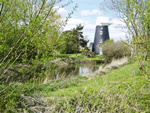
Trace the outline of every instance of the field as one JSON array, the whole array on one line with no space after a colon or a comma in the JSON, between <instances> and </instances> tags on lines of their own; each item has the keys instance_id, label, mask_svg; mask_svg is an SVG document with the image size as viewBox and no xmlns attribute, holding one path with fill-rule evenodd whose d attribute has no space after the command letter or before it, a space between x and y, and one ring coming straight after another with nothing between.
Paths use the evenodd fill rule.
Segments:
<instances>
[{"instance_id":1,"label":"field","mask_svg":"<svg viewBox=\"0 0 150 113\"><path fill-rule=\"evenodd\" d=\"M95 55L95 57L88 57L81 55L81 53L76 54L78 55L74 54L61 54L56 56L57 58L70 57L75 58L76 61L89 60L102 60L102 58L103 60L102 55Z\"/></svg>"}]
</instances>

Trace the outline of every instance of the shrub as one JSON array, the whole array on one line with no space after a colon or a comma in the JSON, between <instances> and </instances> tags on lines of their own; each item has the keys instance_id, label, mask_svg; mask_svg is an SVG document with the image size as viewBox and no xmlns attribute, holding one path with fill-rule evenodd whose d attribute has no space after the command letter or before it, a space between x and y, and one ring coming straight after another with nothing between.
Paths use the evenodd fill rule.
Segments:
<instances>
[{"instance_id":1,"label":"shrub","mask_svg":"<svg viewBox=\"0 0 150 113\"><path fill-rule=\"evenodd\" d=\"M109 43L113 43L115 41L112 39L108 40L107 40L104 42L108 44Z\"/></svg>"},{"instance_id":2,"label":"shrub","mask_svg":"<svg viewBox=\"0 0 150 113\"><path fill-rule=\"evenodd\" d=\"M74 94L70 97L66 99L61 99L56 102L55 105L54 110L53 108L52 112L96 112L113 112L111 113L118 112L149 112L150 110L150 97L149 93L150 93L149 87L150 89L149 79L144 78L146 77L138 76L140 77L135 77L127 80L126 82L123 80L119 82L113 83L106 82L106 85L99 90L96 89L88 88L83 91L83 90L80 91L81 95L79 94ZM53 105L53 103L49 103L52 105Z\"/></svg>"},{"instance_id":3,"label":"shrub","mask_svg":"<svg viewBox=\"0 0 150 113\"><path fill-rule=\"evenodd\" d=\"M110 63L114 57L115 60L116 59L121 58L125 56L129 55L128 50L124 45L123 42L119 42L113 43L115 42L108 42L110 43L105 43L102 47L103 54L103 58L104 58L106 63Z\"/></svg>"},{"instance_id":4,"label":"shrub","mask_svg":"<svg viewBox=\"0 0 150 113\"><path fill-rule=\"evenodd\" d=\"M31 103L33 104L32 99L32 94L34 91L33 84L29 83L24 84L18 83L11 83L8 85L0 85L0 111L1 113L4 112L23 112L23 109L29 110L28 108L32 106L34 106L36 105L31 105ZM35 86L37 86L36 84ZM35 104L35 102L33 103Z\"/></svg>"},{"instance_id":5,"label":"shrub","mask_svg":"<svg viewBox=\"0 0 150 113\"><path fill-rule=\"evenodd\" d=\"M95 57L95 53L93 52L82 52L82 55L90 57Z\"/></svg>"},{"instance_id":6,"label":"shrub","mask_svg":"<svg viewBox=\"0 0 150 113\"><path fill-rule=\"evenodd\" d=\"M60 37L60 35L62 31L61 30L66 24L71 15L77 7L78 6L75 6L71 13L69 13L64 22L60 22L61 18L61 16L57 14L57 10L54 10L54 8L55 4L60 2L62 1L52 0L36 0L35 2L23 0L18 0L12 1L2 0L2 7L3 11L0 14L4 16L1 20L0 26L4 26L0 30L0 82L5 80L4 79L4 75L6 79L10 76L6 73L11 70L10 69L12 70L12 66L14 66L19 63L23 65L29 65L29 71L34 73L40 64L44 64L45 63L45 59L50 59L55 58L56 54L57 54L64 49L65 37ZM44 69L40 69L40 73L39 70L37 75L40 75L41 71L44 71ZM62 7L67 6L71 3L69 2ZM22 77L23 73L19 73ZM19 72L18 70L15 70L15 72Z\"/></svg>"}]
</instances>

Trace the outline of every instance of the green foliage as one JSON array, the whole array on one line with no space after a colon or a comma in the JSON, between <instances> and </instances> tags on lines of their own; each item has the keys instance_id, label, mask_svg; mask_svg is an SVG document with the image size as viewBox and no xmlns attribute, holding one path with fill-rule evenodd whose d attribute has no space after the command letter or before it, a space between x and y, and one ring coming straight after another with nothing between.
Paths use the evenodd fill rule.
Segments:
<instances>
[{"instance_id":1,"label":"green foliage","mask_svg":"<svg viewBox=\"0 0 150 113\"><path fill-rule=\"evenodd\" d=\"M85 59L86 58L82 55L78 56L77 56L75 60L77 61L81 61Z\"/></svg>"},{"instance_id":2,"label":"green foliage","mask_svg":"<svg viewBox=\"0 0 150 113\"><path fill-rule=\"evenodd\" d=\"M103 58L103 56L101 55L95 55L95 57L89 57L86 59L91 60L102 60Z\"/></svg>"},{"instance_id":3,"label":"green foliage","mask_svg":"<svg viewBox=\"0 0 150 113\"><path fill-rule=\"evenodd\" d=\"M103 57L106 63L110 63L114 57L114 59L116 59L121 58L130 54L128 54L129 52L128 53L128 48L126 48L122 42L118 42L114 43L111 41L109 41L102 46L103 50L102 48L103 53Z\"/></svg>"},{"instance_id":4,"label":"green foliage","mask_svg":"<svg viewBox=\"0 0 150 113\"><path fill-rule=\"evenodd\" d=\"M103 58L103 56L101 55L95 55L95 57L88 57L84 56L79 53L77 55L75 54L60 54L55 57L59 58L70 57L75 58L76 61L89 60L102 60Z\"/></svg>"},{"instance_id":5,"label":"green foliage","mask_svg":"<svg viewBox=\"0 0 150 113\"><path fill-rule=\"evenodd\" d=\"M46 44L47 39L46 34L47 36L47 32L44 32L49 28L54 27L52 24L54 19L48 20L56 12L49 9L47 8L52 8L54 3L50 2L49 4L46 4L46 1L42 1L42 2L39 0L36 2L40 5L36 7L38 8L36 9L34 8L36 3L32 4L32 2L28 1L24 1L19 0L15 1L3 1L3 9L2 13L1 26L2 24L3 28L1 31L1 40L2 42L0 48L1 46L2 51L1 56L2 54L1 60L7 61L9 58L12 62L15 58L17 60L21 60L24 58L30 59L35 58L36 55L41 53L45 55L48 48L45 47L49 45ZM58 28L55 27L54 30L58 32ZM48 25L49 21L51 24ZM9 6L9 10L7 10L8 8ZM33 14L33 10L35 11ZM48 13L50 10L50 14ZM9 23L8 19L10 19ZM41 10L40 8L41 5ZM40 49L42 48L43 50Z\"/></svg>"},{"instance_id":6,"label":"green foliage","mask_svg":"<svg viewBox=\"0 0 150 113\"><path fill-rule=\"evenodd\" d=\"M76 54L60 54L55 57L61 58L66 57L70 57L74 58L78 56L82 56L81 55L79 52L76 56Z\"/></svg>"},{"instance_id":7,"label":"green foliage","mask_svg":"<svg viewBox=\"0 0 150 113\"><path fill-rule=\"evenodd\" d=\"M29 105L27 105L24 99L23 97L22 99L22 95L29 96L33 97L32 96L32 95L34 92L34 88L37 88L35 87L34 86L34 85L30 83L23 84L19 83L12 83L8 85L0 85L0 112L23 112L23 109L27 109L31 106ZM35 86L37 86L36 84Z\"/></svg>"},{"instance_id":8,"label":"green foliage","mask_svg":"<svg viewBox=\"0 0 150 113\"><path fill-rule=\"evenodd\" d=\"M80 31L83 30L84 26L83 26L80 24L75 27L77 28L73 28L72 30L70 30L63 32L62 37L65 37L66 39L66 41L65 50L60 53L64 53L69 54L71 53L71 54L75 53L79 53L80 47L80 46L83 47L87 47L87 45L88 41L84 39L83 32Z\"/></svg>"},{"instance_id":9,"label":"green foliage","mask_svg":"<svg viewBox=\"0 0 150 113\"><path fill-rule=\"evenodd\" d=\"M57 105L54 111L56 111L55 110L60 112L62 108L67 112L74 112L78 109L79 112L83 112L85 110L88 112L147 112L149 111L150 103L149 86L150 87L149 83L150 81L144 78L140 77L131 79L126 83L120 83L122 82L115 84L104 84L107 85L100 90L99 90L88 88L86 90L82 90L80 91L81 95L74 94L69 98L66 100L68 101L64 100L58 101ZM106 86L109 85L109 87Z\"/></svg>"},{"instance_id":10,"label":"green foliage","mask_svg":"<svg viewBox=\"0 0 150 113\"><path fill-rule=\"evenodd\" d=\"M58 58L68 57L75 58L76 62L77 61L85 60L87 58L85 57L79 53L77 54L61 54L56 57L60 57Z\"/></svg>"},{"instance_id":11,"label":"green foliage","mask_svg":"<svg viewBox=\"0 0 150 113\"><path fill-rule=\"evenodd\" d=\"M54 59L56 54L63 50L63 46L65 42L65 38L60 37L61 31L66 24L71 15L75 10L78 6L73 7L73 12L69 13L64 22L61 21L61 17L57 14L57 10L54 10L54 6L62 0L0 0L0 7L0 112L22 112L30 107L24 100L22 95L28 96L29 95L31 96L34 91L34 85L31 85L31 83L36 83L36 80L42 79L46 76L51 76L54 70L53 65L49 62ZM59 7L64 7L70 5L71 1L65 4ZM29 84L24 83L29 81ZM22 111L18 111L19 108ZM18 82L19 83L13 83Z\"/></svg>"},{"instance_id":12,"label":"green foliage","mask_svg":"<svg viewBox=\"0 0 150 113\"><path fill-rule=\"evenodd\" d=\"M7 73L8 71L13 70L18 71L13 68L18 63L25 65L27 65L28 70L25 72L31 72L33 73L26 76L32 76L28 78L32 78L35 76L42 75L42 76L46 73L44 73L46 66L45 68L43 63L48 62L54 58L56 54L63 50L63 46L65 42L64 38L60 37L62 27L65 26L66 23L71 14L73 14L74 10L78 7L76 5L73 9L73 10L66 18L65 22L61 22L61 17L56 12L58 11L53 9L54 5L59 2L61 2L61 0L36 0L32 1L22 0L15 0L17 1L9 0L11 1L2 0L1 3L2 3L1 7L0 26L0 65L2 66L0 73L0 80L5 80L10 77ZM68 3L63 5L62 7L69 5L72 2L68 2ZM20 77L21 76L25 75L22 73L20 73ZM39 71L39 66L41 66Z\"/></svg>"},{"instance_id":13,"label":"green foliage","mask_svg":"<svg viewBox=\"0 0 150 113\"><path fill-rule=\"evenodd\" d=\"M84 51L85 52L89 52L90 51L89 47L85 46Z\"/></svg>"},{"instance_id":14,"label":"green foliage","mask_svg":"<svg viewBox=\"0 0 150 113\"><path fill-rule=\"evenodd\" d=\"M85 112L83 111L90 112L149 112L150 108L150 83L149 85L150 80L142 76L134 76L130 74L132 72L126 73L126 72L130 70L130 71L134 69L133 66L136 66L132 64L133 65L122 67L122 69L116 69L115 73L113 72L107 75L100 77L96 77L91 80L83 81L80 85L80 81L77 86L68 86L66 89L65 86L63 92L59 91L54 92L47 95L48 98L51 94L53 98L54 94L56 97L53 101L49 101L49 106L53 105L55 102L55 106L53 110L52 108L52 112L62 112L63 109L63 112L74 112L78 110L78 112ZM96 81L97 83L93 82ZM133 70L136 71L138 70Z\"/></svg>"},{"instance_id":15,"label":"green foliage","mask_svg":"<svg viewBox=\"0 0 150 113\"><path fill-rule=\"evenodd\" d=\"M150 83L149 85L150 80L142 76L137 76L137 74L131 75L134 71L139 73L138 68L136 68L137 64L129 64L131 65L126 65L120 69L116 69L113 73L113 70L107 75L99 77L94 77L90 80L86 77L82 77L80 76L63 80L54 80L49 83L43 84L33 84L29 83L23 84L17 83L13 83L8 86L4 85L1 85L0 88L1 91L5 88L5 92L1 92L0 101L3 103L0 103L1 112L23 112L23 110L29 111L29 106L26 102L22 97L22 93L26 96L35 97L35 95L42 95L47 101L48 107L53 105L53 108L51 108L51 112L74 112L78 110L78 112L149 112L150 104ZM18 99L20 100L18 103Z\"/></svg>"},{"instance_id":16,"label":"green foliage","mask_svg":"<svg viewBox=\"0 0 150 113\"><path fill-rule=\"evenodd\" d=\"M51 92L56 91L61 89L66 88L73 86L78 86L78 85L81 81L82 80L87 80L87 78L85 77L76 77L75 80L72 80L72 78L69 78L62 81L63 80L54 80L49 83L45 84L41 84L29 83L30 82L22 84L20 83L11 83L8 85L0 85L0 112L23 112L23 109L31 111L29 109L29 107L32 107L32 105L30 105L30 101L31 99L31 104L32 102L31 98L35 98L36 93L37 94L41 94L46 96L49 92ZM28 103L24 97L23 99L23 96L27 96L32 97L28 99L30 99ZM42 93L43 91L44 93L44 94ZM33 106L35 106L34 104Z\"/></svg>"},{"instance_id":17,"label":"green foliage","mask_svg":"<svg viewBox=\"0 0 150 113\"><path fill-rule=\"evenodd\" d=\"M133 54L132 56L139 62L139 68L143 74L144 76L149 77L150 73L150 65L149 67L150 61L150 22L150 4L149 0L141 0L143 1L137 0L139 1L135 0L107 0L109 1L104 1L101 6L106 10L111 12L110 13L110 14L114 14L112 11L116 12L117 16L124 22L127 28L128 32L127 37L128 35L131 39L132 37L130 44L132 45L127 44L127 46L131 49L129 50L134 53Z\"/></svg>"},{"instance_id":18,"label":"green foliage","mask_svg":"<svg viewBox=\"0 0 150 113\"><path fill-rule=\"evenodd\" d=\"M78 76L80 77L68 78L67 78L63 80L53 80L49 83L45 84L42 84L38 85L38 87L36 89L37 92L34 94L39 93L41 92L42 95L48 95L48 93L60 90L61 89L63 89L75 86L79 86L80 82L83 80L87 80L87 77L82 77Z\"/></svg>"},{"instance_id":19,"label":"green foliage","mask_svg":"<svg viewBox=\"0 0 150 113\"><path fill-rule=\"evenodd\" d=\"M112 39L108 40L106 40L105 43L114 43L114 40Z\"/></svg>"}]
</instances>

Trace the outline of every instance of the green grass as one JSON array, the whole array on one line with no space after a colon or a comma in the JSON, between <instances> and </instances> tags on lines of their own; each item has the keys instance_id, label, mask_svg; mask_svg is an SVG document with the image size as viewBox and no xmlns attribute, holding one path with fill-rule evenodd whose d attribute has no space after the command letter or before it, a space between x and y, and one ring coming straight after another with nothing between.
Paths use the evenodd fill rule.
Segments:
<instances>
[{"instance_id":1,"label":"green grass","mask_svg":"<svg viewBox=\"0 0 150 113\"><path fill-rule=\"evenodd\" d=\"M75 58L76 61L80 61L88 59L84 56L80 54L82 53L78 53L77 55L75 54L60 54L55 57L60 58L68 57Z\"/></svg>"},{"instance_id":2,"label":"green grass","mask_svg":"<svg viewBox=\"0 0 150 113\"><path fill-rule=\"evenodd\" d=\"M60 54L55 57L75 57L80 56L81 56L81 53L78 53L77 56L75 55L77 54Z\"/></svg>"},{"instance_id":3,"label":"green grass","mask_svg":"<svg viewBox=\"0 0 150 113\"><path fill-rule=\"evenodd\" d=\"M56 56L57 58L70 57L75 58L76 61L89 60L102 60L103 59L102 55L95 55L95 57L88 57L84 56L80 53L76 54L78 55L74 54L60 54Z\"/></svg>"},{"instance_id":4,"label":"green grass","mask_svg":"<svg viewBox=\"0 0 150 113\"><path fill-rule=\"evenodd\" d=\"M48 89L47 87L50 87L50 90L47 90L42 92L43 98L45 98L49 104L49 106L53 106L55 103L55 109L54 107L53 112L59 112L63 109L64 112L75 112L80 106L80 112L100 112L102 109L102 112L149 112L150 110L150 80L140 75L139 77L139 75L140 71L139 71L137 63L133 63L135 64L128 64L124 65L117 69L111 71L109 74L102 76L98 73L97 76L91 77L91 79L84 77L79 76L74 78L71 78L57 82L54 86L55 87L57 86L56 90L52 91L51 89L51 85L49 84L45 87L44 85L42 89Z\"/></svg>"},{"instance_id":5,"label":"green grass","mask_svg":"<svg viewBox=\"0 0 150 113\"><path fill-rule=\"evenodd\" d=\"M88 57L87 60L102 60L103 59L102 55L95 55L95 57Z\"/></svg>"},{"instance_id":6,"label":"green grass","mask_svg":"<svg viewBox=\"0 0 150 113\"><path fill-rule=\"evenodd\" d=\"M80 76L64 79L54 80L50 82L45 84L41 84L25 83L24 84L16 83L8 84L11 86L4 85L0 85L0 90L7 89L6 94L1 97L0 100L2 101L0 104L1 108L4 108L4 106L9 106L13 108L18 105L18 101L20 98L20 94L23 94L27 96L35 97L40 96L42 100L46 100L45 102L47 103L50 108L54 106L54 108L52 108L52 113L64 111L61 112L75 112L80 106L80 112L100 112L102 109L102 112L140 112L149 113L150 109L150 80L141 75L137 63L131 64L128 63L114 70L110 69L108 74L104 75L100 73L94 74L97 76L87 77ZM25 108L25 104L21 104ZM25 100L21 102L26 102Z\"/></svg>"},{"instance_id":7,"label":"green grass","mask_svg":"<svg viewBox=\"0 0 150 113\"><path fill-rule=\"evenodd\" d=\"M80 91L82 91L86 88L91 89L99 89L99 87L103 87L104 83L104 82L109 81L116 81L125 80L133 76L132 73L136 72L134 71L138 72L137 64L135 63L136 64L125 65L125 66L115 70L111 71L112 72L106 75L102 76L98 74L97 76L91 77L93 78L89 80L87 77L77 76L79 77L70 78L63 80L55 81L55 85L54 83L48 83L44 85L40 85L39 87L41 87L40 93L45 96L45 98L57 97L56 98L66 95L64 96L69 96L75 93L78 94L80 94ZM52 84L54 85L51 85Z\"/></svg>"}]
</instances>

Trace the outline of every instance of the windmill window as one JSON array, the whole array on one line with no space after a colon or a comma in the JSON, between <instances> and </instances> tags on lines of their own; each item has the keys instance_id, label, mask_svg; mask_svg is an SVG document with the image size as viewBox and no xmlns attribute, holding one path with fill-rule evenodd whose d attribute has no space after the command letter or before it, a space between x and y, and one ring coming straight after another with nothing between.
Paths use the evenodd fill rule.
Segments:
<instances>
[{"instance_id":1,"label":"windmill window","mask_svg":"<svg viewBox=\"0 0 150 113\"><path fill-rule=\"evenodd\" d=\"M103 31L100 31L100 35L104 34L103 33Z\"/></svg>"}]
</instances>

